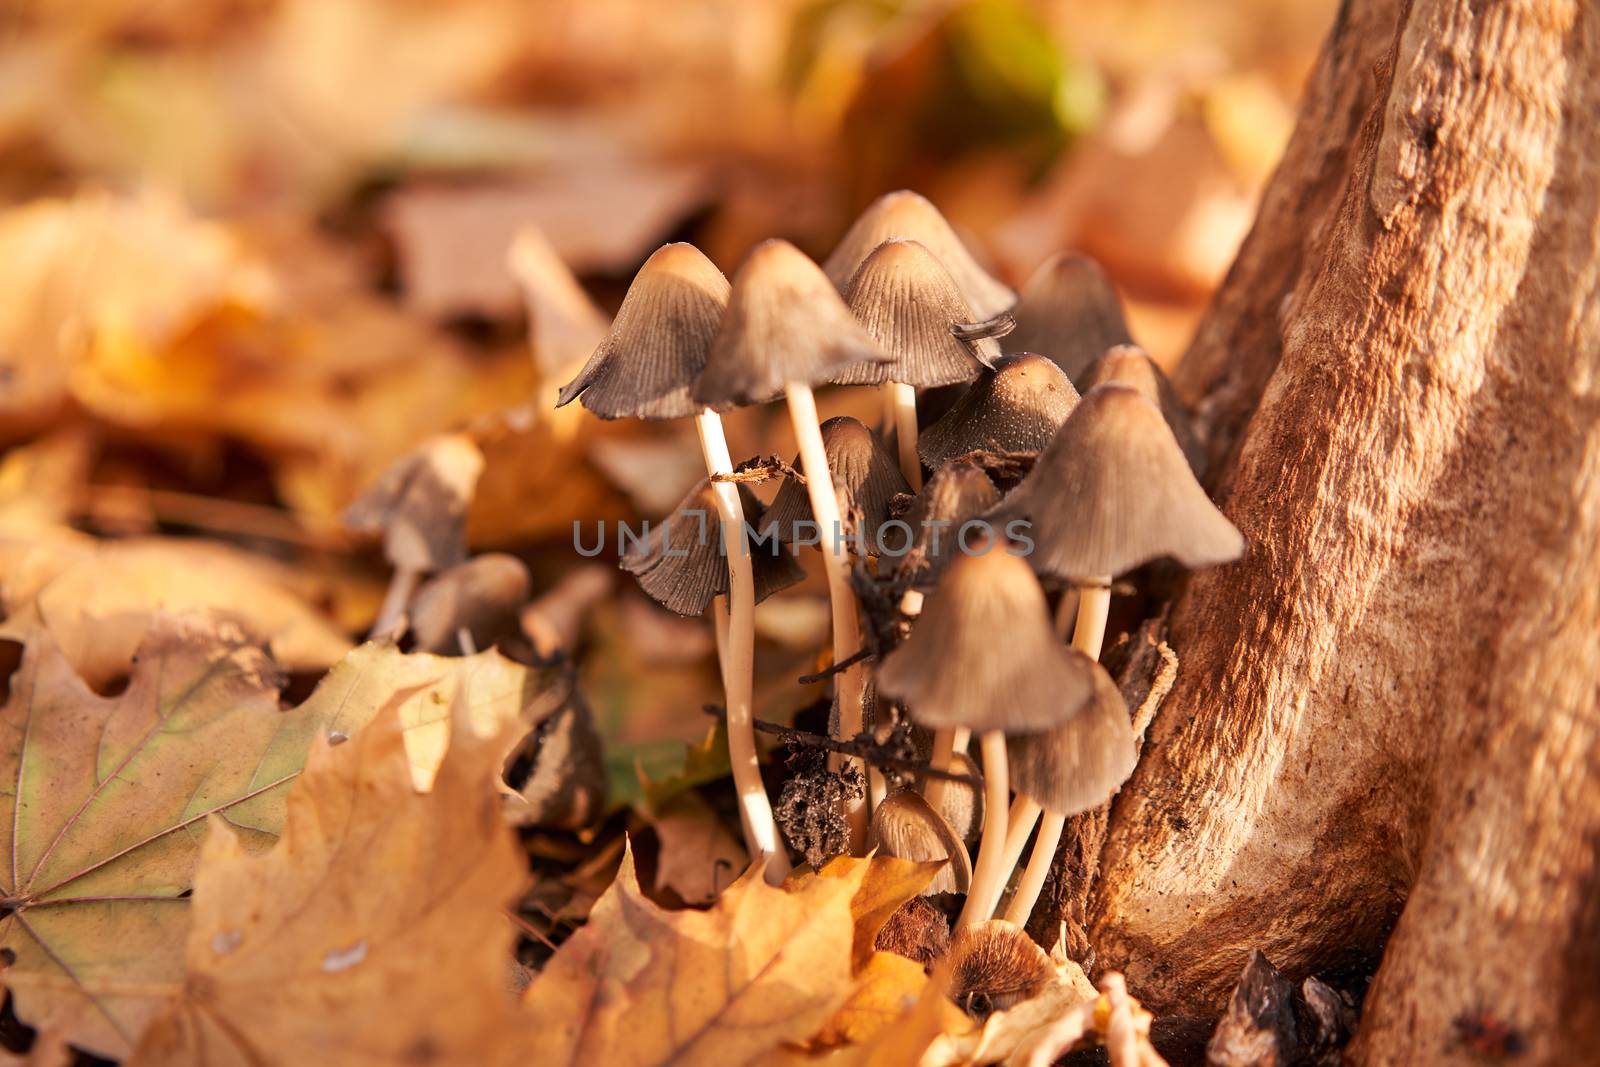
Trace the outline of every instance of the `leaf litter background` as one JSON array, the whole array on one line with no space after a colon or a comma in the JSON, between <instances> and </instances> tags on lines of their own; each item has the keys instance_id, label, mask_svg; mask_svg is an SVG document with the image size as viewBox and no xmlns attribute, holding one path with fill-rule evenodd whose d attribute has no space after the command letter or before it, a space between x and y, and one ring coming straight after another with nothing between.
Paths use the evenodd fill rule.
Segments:
<instances>
[{"instance_id":1,"label":"leaf litter background","mask_svg":"<svg viewBox=\"0 0 1600 1067\"><path fill-rule=\"evenodd\" d=\"M873 947L880 927L933 873L899 861L842 859L776 889L748 876L717 736L700 707L719 698L710 628L662 613L614 569L615 544L594 561L573 552L570 525L662 515L699 477L688 428L604 422L550 407L555 388L592 349L634 270L665 239L692 239L727 271L757 239L779 234L820 255L873 195L907 185L929 194L1012 283L1058 247L1081 247L1108 265L1146 347L1170 364L1247 226L1332 4L854 0L714 0L662 9L625 0L209 0L181 3L11 1L0 10L0 569L6 699L0 718L1 958L7 1001L0 1042L16 1062L862 1063L1044 1062L1045 1030L1097 994L1069 964L1046 996L977 1027L942 994L949 976ZM361 641L390 577L381 552L341 526L341 511L411 449L446 430L465 434L485 461L463 519L470 551L514 553L533 575L526 601L471 657ZM815 699L795 678L816 668L828 615L816 573L758 612L757 713L787 723ZM734 456L793 454L783 418L757 409L729 419ZM832 390L821 414L872 413L877 401Z\"/></svg>"}]
</instances>

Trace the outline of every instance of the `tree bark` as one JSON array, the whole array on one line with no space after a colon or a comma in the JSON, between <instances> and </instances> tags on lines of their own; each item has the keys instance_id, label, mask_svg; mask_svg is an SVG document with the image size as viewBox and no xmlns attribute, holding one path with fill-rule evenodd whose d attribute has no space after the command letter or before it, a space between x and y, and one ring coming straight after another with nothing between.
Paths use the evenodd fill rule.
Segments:
<instances>
[{"instance_id":1,"label":"tree bark","mask_svg":"<svg viewBox=\"0 0 1600 1067\"><path fill-rule=\"evenodd\" d=\"M1383 956L1350 1054L1359 1064L1477 1063L1464 1038L1470 1019L1490 1017L1526 1048L1517 1063L1590 1062L1600 1044L1600 12L1587 0L1347 0L1308 87L1298 129L1245 245L1177 378L1202 404L1224 509L1252 542L1244 561L1195 576L1171 619L1180 668L1134 777L1115 803L1088 916L1099 961L1126 971L1132 992L1157 1010L1218 1014L1253 948L1295 977Z\"/></svg>"}]
</instances>

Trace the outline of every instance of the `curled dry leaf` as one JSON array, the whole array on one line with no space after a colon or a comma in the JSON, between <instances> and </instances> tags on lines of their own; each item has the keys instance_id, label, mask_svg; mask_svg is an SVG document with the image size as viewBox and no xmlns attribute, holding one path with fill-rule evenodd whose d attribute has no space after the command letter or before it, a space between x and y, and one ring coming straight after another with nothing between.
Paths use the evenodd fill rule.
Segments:
<instances>
[{"instance_id":1,"label":"curled dry leaf","mask_svg":"<svg viewBox=\"0 0 1600 1067\"><path fill-rule=\"evenodd\" d=\"M813 877L789 889L767 886L758 869L747 872L707 911L664 911L641 894L630 850L614 882L592 911L587 925L564 944L525 994L528 1024L539 1040L539 1063L546 1065L605 1063L617 1067L711 1062L729 1067L760 1062L782 1044L811 1037L840 1008L851 992L852 899L867 876L865 863L842 877Z\"/></svg>"},{"instance_id":2,"label":"curled dry leaf","mask_svg":"<svg viewBox=\"0 0 1600 1067\"><path fill-rule=\"evenodd\" d=\"M517 1022L508 959L516 935L502 913L527 881L520 849L502 821L492 782L498 773L500 743L473 735L462 714L430 792L418 794L413 785L400 717L391 708L345 745L316 742L288 799L283 833L272 851L254 856L222 818L212 819L195 879L194 918L187 939L183 991L141 1042L134 1064L407 1063L510 1064L529 1039Z\"/></svg>"},{"instance_id":3,"label":"curled dry leaf","mask_svg":"<svg viewBox=\"0 0 1600 1067\"><path fill-rule=\"evenodd\" d=\"M686 903L696 905L708 903L749 865L749 857L742 843L731 832L708 802L692 789L676 795L659 810L649 814L648 818L658 837L659 847L655 885L655 891L670 890Z\"/></svg>"},{"instance_id":4,"label":"curled dry leaf","mask_svg":"<svg viewBox=\"0 0 1600 1067\"><path fill-rule=\"evenodd\" d=\"M415 782L431 783L450 734L451 698L459 689L474 733L491 735L520 713L537 676L491 652L465 658L403 656L391 645L371 643L350 654L300 708L279 709L276 665L235 626L202 616L155 616L124 693L107 699L90 691L47 631L28 633L9 701L0 710L0 780L12 785L0 799L0 877L8 909L0 920L0 946L16 954L4 977L21 1020L42 1030L55 1029L80 1048L122 1057L183 979L182 949L202 825L212 814L226 819L243 850L267 848L283 826L285 796L315 736L352 737L379 709L390 709L405 723L405 748Z\"/></svg>"}]
</instances>

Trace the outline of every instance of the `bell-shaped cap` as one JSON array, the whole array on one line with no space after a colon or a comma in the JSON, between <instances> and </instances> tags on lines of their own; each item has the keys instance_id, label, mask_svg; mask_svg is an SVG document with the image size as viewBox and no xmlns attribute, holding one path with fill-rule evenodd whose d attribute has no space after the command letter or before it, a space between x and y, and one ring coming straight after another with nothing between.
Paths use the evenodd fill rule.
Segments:
<instances>
[{"instance_id":1,"label":"bell-shaped cap","mask_svg":"<svg viewBox=\"0 0 1600 1067\"><path fill-rule=\"evenodd\" d=\"M476 648L487 648L501 636L517 628L519 611L529 595L530 580L526 566L517 557L488 552L449 569L419 587L408 609L416 650L427 652L458 651L460 630L467 630Z\"/></svg>"},{"instance_id":2,"label":"bell-shaped cap","mask_svg":"<svg viewBox=\"0 0 1600 1067\"><path fill-rule=\"evenodd\" d=\"M1158 364L1142 349L1135 345L1118 345L1107 351L1089 367L1084 376L1084 390L1110 381L1133 387L1157 406L1179 444L1197 478L1203 477L1207 460L1206 452L1195 434L1187 412L1169 380Z\"/></svg>"},{"instance_id":3,"label":"bell-shaped cap","mask_svg":"<svg viewBox=\"0 0 1600 1067\"><path fill-rule=\"evenodd\" d=\"M446 434L429 439L391 465L379 481L348 506L343 516L344 525L354 533L383 536L385 556L394 567L426 573L452 567L466 558L466 516L485 460L476 443L466 434Z\"/></svg>"},{"instance_id":4,"label":"bell-shaped cap","mask_svg":"<svg viewBox=\"0 0 1600 1067\"><path fill-rule=\"evenodd\" d=\"M985 815L981 773L975 761L965 752L956 752L951 755L950 772L974 778L974 782L946 780L940 792L939 812L960 838L969 843L977 841L981 834ZM918 774L917 789L925 791L927 774Z\"/></svg>"},{"instance_id":5,"label":"bell-shaped cap","mask_svg":"<svg viewBox=\"0 0 1600 1067\"><path fill-rule=\"evenodd\" d=\"M970 728L973 732L1039 732L1059 726L1089 702L1093 692L1092 664L1086 657L1064 646L1054 633L1044 594L1027 561L1003 543L991 543L986 552L980 547L960 554L949 565L941 583L930 595L908 638L881 663L876 678L879 692L903 700L913 721L934 729Z\"/></svg>"},{"instance_id":6,"label":"bell-shaped cap","mask_svg":"<svg viewBox=\"0 0 1600 1067\"><path fill-rule=\"evenodd\" d=\"M892 238L907 238L920 242L946 268L976 319L989 319L1010 309L1016 300L1016 294L984 270L937 208L923 196L907 189L889 193L875 200L855 221L823 265L827 275L840 291L845 291L861 264L884 242Z\"/></svg>"},{"instance_id":7,"label":"bell-shaped cap","mask_svg":"<svg viewBox=\"0 0 1600 1067\"><path fill-rule=\"evenodd\" d=\"M848 417L837 417L823 421L820 430L829 470L834 482L841 515L848 529L851 515L859 515L858 531L866 555L877 555L879 539L895 536L884 528L891 517L894 497L912 492L894 457L888 452L876 435L858 420ZM779 543L795 542L800 523L814 521L807 486L792 478L783 484L758 527L764 536L775 534ZM824 540L832 536L832 531L819 531ZM889 547L898 547L900 541L890 541Z\"/></svg>"},{"instance_id":8,"label":"bell-shaped cap","mask_svg":"<svg viewBox=\"0 0 1600 1067\"><path fill-rule=\"evenodd\" d=\"M896 576L921 588L930 587L936 583L947 565L960 551L961 529L964 523L979 519L999 502L1000 494L984 470L972 462L955 462L939 468L917 495L903 520L911 529L911 544L896 564Z\"/></svg>"},{"instance_id":9,"label":"bell-shaped cap","mask_svg":"<svg viewBox=\"0 0 1600 1067\"><path fill-rule=\"evenodd\" d=\"M952 940L948 956L952 966L949 996L966 1011L978 1016L1008 1009L1037 995L1056 979L1056 970L1048 954L1019 927L1002 919L991 919L973 924L959 931Z\"/></svg>"},{"instance_id":10,"label":"bell-shaped cap","mask_svg":"<svg viewBox=\"0 0 1600 1067\"><path fill-rule=\"evenodd\" d=\"M576 378L561 389L556 406L564 405L581 395L585 407L602 418L672 419L693 416L705 407L690 397L691 386L706 365L712 343L729 302L729 284L713 263L691 244L673 242L655 251L637 273L607 334Z\"/></svg>"},{"instance_id":11,"label":"bell-shaped cap","mask_svg":"<svg viewBox=\"0 0 1600 1067\"><path fill-rule=\"evenodd\" d=\"M728 593L729 574L714 493L709 480L702 480L667 518L652 526L643 545L628 544L621 555L620 566L638 579L641 589L663 606L682 616L701 616L714 596ZM756 603L802 579L804 570L784 549L770 542L754 543L747 538L745 549L751 553ZM738 487L747 526L755 530L763 515L759 500L742 485Z\"/></svg>"},{"instance_id":12,"label":"bell-shaped cap","mask_svg":"<svg viewBox=\"0 0 1600 1067\"><path fill-rule=\"evenodd\" d=\"M991 520L1004 529L1013 519L1027 520L1034 549L1029 558L1038 572L1074 580L1121 574L1152 560L1169 556L1190 569L1234 560L1244 551L1244 537L1214 506L1194 476L1174 436L1156 406L1131 386L1108 382L1087 392L1027 476L1003 501Z\"/></svg>"},{"instance_id":13,"label":"bell-shaped cap","mask_svg":"<svg viewBox=\"0 0 1600 1067\"><path fill-rule=\"evenodd\" d=\"M1038 268L1026 284L1014 312L1016 326L1006 342L1007 350L1040 352L1056 362L1075 383L1093 361L1113 346L1131 342L1119 296L1099 264L1087 256L1075 253L1058 253Z\"/></svg>"},{"instance_id":14,"label":"bell-shaped cap","mask_svg":"<svg viewBox=\"0 0 1600 1067\"><path fill-rule=\"evenodd\" d=\"M892 359L886 363L859 364L841 371L833 380L840 384L863 385L893 381L924 388L968 382L1000 356L999 344L992 336L964 343L951 328L970 323L974 316L945 267L918 241L895 238L880 244L860 266L844 292L849 307Z\"/></svg>"},{"instance_id":15,"label":"bell-shaped cap","mask_svg":"<svg viewBox=\"0 0 1600 1067\"><path fill-rule=\"evenodd\" d=\"M975 451L1038 454L1044 450L1078 402L1080 396L1064 372L1053 361L1031 352L1003 357L993 370L982 374L947 413L923 432L918 441L918 455L932 468Z\"/></svg>"},{"instance_id":16,"label":"bell-shaped cap","mask_svg":"<svg viewBox=\"0 0 1600 1067\"><path fill-rule=\"evenodd\" d=\"M970 856L958 832L918 792L906 790L888 797L874 809L867 845L886 855L915 862L949 861L923 891L923 895L968 892L972 874Z\"/></svg>"},{"instance_id":17,"label":"bell-shaped cap","mask_svg":"<svg viewBox=\"0 0 1600 1067\"><path fill-rule=\"evenodd\" d=\"M766 402L779 395L791 381L813 386L824 384L855 363L888 361L888 357L857 320L819 267L789 242L774 239L755 246L735 274L727 312L711 346L709 359L691 391L698 403L718 408Z\"/></svg>"},{"instance_id":18,"label":"bell-shaped cap","mask_svg":"<svg viewBox=\"0 0 1600 1067\"><path fill-rule=\"evenodd\" d=\"M1094 697L1081 712L1058 728L1042 733L1007 736L1009 774L1013 790L1036 801L1044 810L1070 816L1105 804L1132 772L1137 756L1130 715L1119 689L1104 669L1094 663Z\"/></svg>"}]
</instances>

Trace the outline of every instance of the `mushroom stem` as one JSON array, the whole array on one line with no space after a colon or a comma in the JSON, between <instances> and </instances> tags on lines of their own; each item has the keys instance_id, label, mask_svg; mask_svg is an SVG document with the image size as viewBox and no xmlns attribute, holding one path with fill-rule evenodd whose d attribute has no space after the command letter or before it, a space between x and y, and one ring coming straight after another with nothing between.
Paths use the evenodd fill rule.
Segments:
<instances>
[{"instance_id":1,"label":"mushroom stem","mask_svg":"<svg viewBox=\"0 0 1600 1067\"><path fill-rule=\"evenodd\" d=\"M419 571L405 567L397 567L392 576L381 607L369 633L369 639L387 636L400 636L394 632L401 622L421 576Z\"/></svg>"},{"instance_id":2,"label":"mushroom stem","mask_svg":"<svg viewBox=\"0 0 1600 1067\"><path fill-rule=\"evenodd\" d=\"M823 442L812 388L804 382L788 382L785 395L798 446L813 516L819 527L832 610L833 662L842 664L862 648L856 601L851 582L850 563L844 547L842 520ZM854 739L863 729L865 678L863 664L857 663L836 675L835 690L838 713L835 738ZM844 802L852 853L859 854L865 849L868 818L866 799L864 795ZM830 767L836 772L843 768L849 758L836 754L830 757ZM857 759L855 769L865 777L865 769Z\"/></svg>"},{"instance_id":3,"label":"mushroom stem","mask_svg":"<svg viewBox=\"0 0 1600 1067\"><path fill-rule=\"evenodd\" d=\"M956 752L966 753L970 740L970 730L963 728L935 729L929 763L930 768L936 771L949 772L952 767ZM924 781L923 796L936 811L942 811L941 806L949 779L930 775Z\"/></svg>"},{"instance_id":4,"label":"mushroom stem","mask_svg":"<svg viewBox=\"0 0 1600 1067\"><path fill-rule=\"evenodd\" d=\"M1014 870L1019 861L1042 811L1040 804L1028 797L1020 794L1014 798L1007 819L1008 827L1005 850L1005 867L1007 871Z\"/></svg>"},{"instance_id":5,"label":"mushroom stem","mask_svg":"<svg viewBox=\"0 0 1600 1067\"><path fill-rule=\"evenodd\" d=\"M1040 822L1032 853L1005 915L1006 919L1018 925L1026 924L1051 870L1067 816L1052 812L1045 812ZM1073 645L1092 659L1098 660L1106 629L1111 593L1111 575L1091 577L1080 589L1077 618L1073 636Z\"/></svg>"},{"instance_id":6,"label":"mushroom stem","mask_svg":"<svg viewBox=\"0 0 1600 1067\"><path fill-rule=\"evenodd\" d=\"M956 925L958 930L989 918L997 904L1009 872L1003 864L1008 822L999 816L1009 805L1009 780L1005 736L1000 730L982 733L980 740L985 788L985 811L996 813L995 817L986 817L977 858L969 891Z\"/></svg>"},{"instance_id":7,"label":"mushroom stem","mask_svg":"<svg viewBox=\"0 0 1600 1067\"><path fill-rule=\"evenodd\" d=\"M1055 632L1062 641L1066 641L1071 634L1080 604L1079 591L1074 587L1063 591L1058 602L1055 617Z\"/></svg>"},{"instance_id":8,"label":"mushroom stem","mask_svg":"<svg viewBox=\"0 0 1600 1067\"><path fill-rule=\"evenodd\" d=\"M751 857L764 857L767 881L778 884L791 868L762 781L754 737L753 716L754 586L751 554L745 540L745 518L735 483L712 481L713 495L718 511L729 575L726 634L720 646L726 702L726 723L731 768L739 798L740 819ZM709 408L695 417L707 469L713 475L733 472L721 418Z\"/></svg>"},{"instance_id":9,"label":"mushroom stem","mask_svg":"<svg viewBox=\"0 0 1600 1067\"><path fill-rule=\"evenodd\" d=\"M920 460L917 449L918 429L915 386L890 380L882 385L886 428L892 424L896 431L898 461L902 472L914 493L920 491L923 485Z\"/></svg>"}]
</instances>

